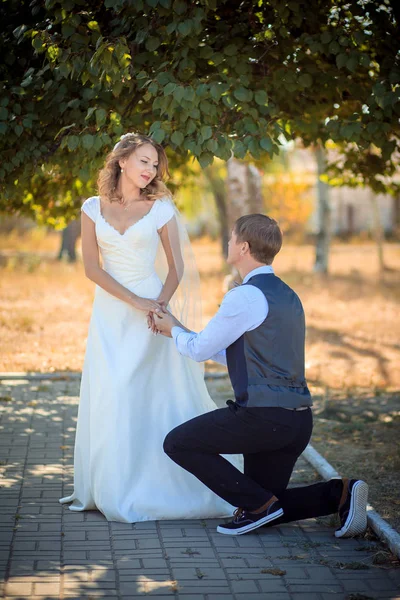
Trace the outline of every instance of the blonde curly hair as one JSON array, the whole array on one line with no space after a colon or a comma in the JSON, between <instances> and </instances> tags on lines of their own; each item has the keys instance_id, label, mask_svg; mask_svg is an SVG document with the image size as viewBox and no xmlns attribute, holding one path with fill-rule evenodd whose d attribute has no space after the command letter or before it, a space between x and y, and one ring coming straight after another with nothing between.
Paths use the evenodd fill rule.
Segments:
<instances>
[{"instance_id":1,"label":"blonde curly hair","mask_svg":"<svg viewBox=\"0 0 400 600\"><path fill-rule=\"evenodd\" d=\"M142 191L143 198L147 200L156 200L166 196L171 197L172 195L163 181L170 176L168 168L168 160L164 148L155 142L150 137L136 133L128 133L123 136L106 158L105 164L99 173L97 184L100 197L110 202L121 202L122 198L117 189L119 179L121 175L121 168L119 162L122 159L127 158L142 145L149 144L153 146L156 150L158 155L158 163L156 176Z\"/></svg>"}]
</instances>

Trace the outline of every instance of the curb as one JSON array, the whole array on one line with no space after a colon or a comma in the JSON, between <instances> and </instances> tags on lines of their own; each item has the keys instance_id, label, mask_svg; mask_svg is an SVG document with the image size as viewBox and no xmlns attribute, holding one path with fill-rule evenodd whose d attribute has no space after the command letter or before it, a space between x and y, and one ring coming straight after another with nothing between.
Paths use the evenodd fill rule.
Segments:
<instances>
[{"instance_id":1,"label":"curb","mask_svg":"<svg viewBox=\"0 0 400 600\"><path fill-rule=\"evenodd\" d=\"M20 372L0 372L0 381L4 380L17 381L41 381L45 380L50 381L77 380L81 379L81 373L73 371L67 372L42 373ZM207 379L223 379L228 377L228 372L206 372L204 376Z\"/></svg>"},{"instance_id":2,"label":"curb","mask_svg":"<svg viewBox=\"0 0 400 600\"><path fill-rule=\"evenodd\" d=\"M373 508L369 503L367 506L367 517L369 525L380 539L381 539L386 543L393 554L400 558L400 534L395 531ZM325 480L341 477L337 471L327 462L325 458L310 445L308 445L302 455Z\"/></svg>"}]
</instances>

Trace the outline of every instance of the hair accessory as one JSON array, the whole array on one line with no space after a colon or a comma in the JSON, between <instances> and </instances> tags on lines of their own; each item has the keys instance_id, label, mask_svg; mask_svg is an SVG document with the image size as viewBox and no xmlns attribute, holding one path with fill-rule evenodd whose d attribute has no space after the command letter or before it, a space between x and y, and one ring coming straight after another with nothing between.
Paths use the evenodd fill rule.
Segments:
<instances>
[{"instance_id":1,"label":"hair accessory","mask_svg":"<svg viewBox=\"0 0 400 600\"><path fill-rule=\"evenodd\" d=\"M125 139L131 136L137 135L136 134L136 132L129 132L125 134L123 134L120 138L120 139L115 145L113 149L114 152L120 145L124 140Z\"/></svg>"}]
</instances>

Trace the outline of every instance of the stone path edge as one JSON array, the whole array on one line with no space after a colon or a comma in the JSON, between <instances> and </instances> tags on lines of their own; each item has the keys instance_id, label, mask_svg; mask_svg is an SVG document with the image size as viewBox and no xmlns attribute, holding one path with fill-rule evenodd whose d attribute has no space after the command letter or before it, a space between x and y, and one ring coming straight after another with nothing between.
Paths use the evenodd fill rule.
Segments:
<instances>
[{"instance_id":1,"label":"stone path edge","mask_svg":"<svg viewBox=\"0 0 400 600\"><path fill-rule=\"evenodd\" d=\"M367 516L369 525L380 539L385 542L393 553L400 559L400 534L395 531L373 508L369 503L367 509ZM325 458L309 444L302 454L305 459L325 480L335 478L340 478L339 474Z\"/></svg>"}]
</instances>

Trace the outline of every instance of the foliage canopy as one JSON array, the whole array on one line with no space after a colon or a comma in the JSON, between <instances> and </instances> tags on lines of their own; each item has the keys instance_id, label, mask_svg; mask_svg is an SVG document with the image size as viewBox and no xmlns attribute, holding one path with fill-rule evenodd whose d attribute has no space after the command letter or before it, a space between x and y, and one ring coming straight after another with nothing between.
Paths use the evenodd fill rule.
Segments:
<instances>
[{"instance_id":1,"label":"foliage canopy","mask_svg":"<svg viewBox=\"0 0 400 600\"><path fill-rule=\"evenodd\" d=\"M345 183L370 185L375 191L394 190L392 179L399 150L400 81L399 42L395 10L389 1L363 0L289 0L134 0L6 0L0 4L1 36L0 147L1 210L33 210L45 219L75 211L78 199L93 190L93 175L118 137L126 131L139 130L166 146L175 166L195 156L203 168L212 163L214 155L225 160L233 153L238 159L250 154L256 159L279 152L280 141L300 137L306 145L332 139L344 153L340 167Z\"/></svg>"}]
</instances>

